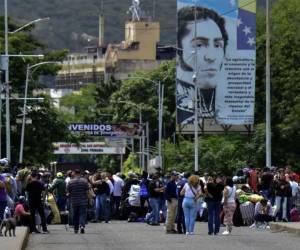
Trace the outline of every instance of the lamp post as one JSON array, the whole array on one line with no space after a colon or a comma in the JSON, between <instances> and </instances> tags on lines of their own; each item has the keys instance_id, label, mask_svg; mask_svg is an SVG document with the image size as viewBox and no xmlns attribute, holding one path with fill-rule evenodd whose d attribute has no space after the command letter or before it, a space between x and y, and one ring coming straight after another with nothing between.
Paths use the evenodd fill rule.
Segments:
<instances>
[{"instance_id":1,"label":"lamp post","mask_svg":"<svg viewBox=\"0 0 300 250\"><path fill-rule=\"evenodd\" d=\"M122 103L131 105L136 108L139 112L139 123L141 127L143 122L141 109L140 105L137 104L132 102L128 101L119 100L118 103ZM139 153L140 151L139 163L142 167L143 171L144 170L143 149L144 147L142 145L142 141L140 137L139 142ZM144 137L144 129L142 133L142 137Z\"/></svg>"},{"instance_id":2,"label":"lamp post","mask_svg":"<svg viewBox=\"0 0 300 250\"><path fill-rule=\"evenodd\" d=\"M271 79L270 74L270 25L269 0L266 0L266 166L270 168L272 164L271 159L271 82L270 84Z\"/></svg>"},{"instance_id":3,"label":"lamp post","mask_svg":"<svg viewBox=\"0 0 300 250\"><path fill-rule=\"evenodd\" d=\"M27 65L26 75L25 90L23 106L22 122L21 137L20 144L19 163L22 163L23 161L23 157L24 139L25 130L26 118L26 107L27 103L28 87L30 71L31 69L36 68L42 65L49 64L57 64L61 62L46 61L48 62L42 62L29 66L31 65Z\"/></svg>"},{"instance_id":4,"label":"lamp post","mask_svg":"<svg viewBox=\"0 0 300 250\"><path fill-rule=\"evenodd\" d=\"M5 58L7 65L7 67L5 71L5 81L6 107L6 157L10 162L11 158L11 151L10 128L10 109L9 94L10 90L9 85L9 64L8 43L8 34L17 32L34 23L39 22L46 19L39 19L32 21L16 30L17 31L9 32L8 29L8 9L7 0L4 0L4 15L5 37ZM1 107L3 105L0 105L0 109ZM1 116L1 112L0 110L0 114Z\"/></svg>"},{"instance_id":5,"label":"lamp post","mask_svg":"<svg viewBox=\"0 0 300 250\"><path fill-rule=\"evenodd\" d=\"M192 78L194 85L194 152L194 169L196 173L199 171L199 146L198 127L198 111L199 113L198 106L198 97L197 68L197 49L195 46L194 57L194 72ZM196 4L196 0L194 2L194 36L195 40L197 36L197 19Z\"/></svg>"},{"instance_id":6,"label":"lamp post","mask_svg":"<svg viewBox=\"0 0 300 250\"><path fill-rule=\"evenodd\" d=\"M158 86L158 93L159 97L158 104L158 108L159 112L158 117L158 151L160 167L161 167L163 171L162 156L162 130L163 112L164 93L164 84L160 84L170 75L166 75L162 80L156 81L153 80L148 78L140 77L129 77L126 79L139 79L151 82Z\"/></svg>"}]
</instances>

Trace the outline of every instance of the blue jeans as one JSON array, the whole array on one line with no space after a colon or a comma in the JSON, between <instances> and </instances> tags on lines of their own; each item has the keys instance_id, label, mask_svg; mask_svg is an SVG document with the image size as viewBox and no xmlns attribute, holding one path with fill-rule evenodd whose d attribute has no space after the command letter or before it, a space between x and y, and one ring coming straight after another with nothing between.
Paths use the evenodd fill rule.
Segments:
<instances>
[{"instance_id":1,"label":"blue jeans","mask_svg":"<svg viewBox=\"0 0 300 250\"><path fill-rule=\"evenodd\" d=\"M95 206L95 220L99 220L102 215L106 223L109 219L109 208L110 204L108 200L108 198L106 194L102 194L100 195L96 195Z\"/></svg>"},{"instance_id":2,"label":"blue jeans","mask_svg":"<svg viewBox=\"0 0 300 250\"><path fill-rule=\"evenodd\" d=\"M208 216L208 231L210 234L212 233L216 234L219 233L220 229L220 219L221 203L219 202L213 201L209 201L207 202Z\"/></svg>"},{"instance_id":3,"label":"blue jeans","mask_svg":"<svg viewBox=\"0 0 300 250\"><path fill-rule=\"evenodd\" d=\"M158 198L149 198L149 202L152 210L150 216L150 222L154 223L155 224L159 223L159 209L160 199Z\"/></svg>"},{"instance_id":4,"label":"blue jeans","mask_svg":"<svg viewBox=\"0 0 300 250\"><path fill-rule=\"evenodd\" d=\"M65 196L57 196L56 199L56 203L59 211L65 211L66 209L67 197Z\"/></svg>"},{"instance_id":5,"label":"blue jeans","mask_svg":"<svg viewBox=\"0 0 300 250\"><path fill-rule=\"evenodd\" d=\"M4 214L6 206L7 206L7 201L0 201L0 221L4 220L3 219Z\"/></svg>"},{"instance_id":6,"label":"blue jeans","mask_svg":"<svg viewBox=\"0 0 300 250\"><path fill-rule=\"evenodd\" d=\"M77 231L79 230L79 226L84 228L85 226L87 215L87 205L82 205L80 206L74 206L72 207L73 211L73 218L74 230Z\"/></svg>"},{"instance_id":7,"label":"blue jeans","mask_svg":"<svg viewBox=\"0 0 300 250\"><path fill-rule=\"evenodd\" d=\"M159 201L159 211L163 211L162 212L164 219L165 221L167 216L167 212L166 199L164 198L160 198Z\"/></svg>"},{"instance_id":8,"label":"blue jeans","mask_svg":"<svg viewBox=\"0 0 300 250\"><path fill-rule=\"evenodd\" d=\"M186 229L186 232L190 232L190 233L194 232L194 227L196 218L197 208L197 204L194 199L195 198L187 198L185 197L182 205L184 213Z\"/></svg>"}]
</instances>

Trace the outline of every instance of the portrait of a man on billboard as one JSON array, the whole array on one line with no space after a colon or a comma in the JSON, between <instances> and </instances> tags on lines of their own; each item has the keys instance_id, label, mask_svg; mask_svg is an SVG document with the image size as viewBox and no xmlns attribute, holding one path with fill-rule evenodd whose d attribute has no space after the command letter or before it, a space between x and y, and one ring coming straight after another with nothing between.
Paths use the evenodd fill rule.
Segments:
<instances>
[{"instance_id":1,"label":"portrait of a man on billboard","mask_svg":"<svg viewBox=\"0 0 300 250\"><path fill-rule=\"evenodd\" d=\"M215 117L215 96L216 86L221 83L218 77L223 63L226 52L226 48L228 43L228 35L225 26L225 19L213 10L205 8L192 6L180 9L178 13L178 48L179 65L177 74L178 78L177 97L177 106L182 107L183 112L193 112L193 108L189 108L190 105L189 100L193 99L195 83L198 87L198 97L200 108L200 116L211 118Z\"/></svg>"},{"instance_id":2,"label":"portrait of a man on billboard","mask_svg":"<svg viewBox=\"0 0 300 250\"><path fill-rule=\"evenodd\" d=\"M177 125L188 128L194 123L195 115L195 104L198 108L197 121L215 121L210 124L229 125L253 124L255 93L255 71L256 49L255 45L256 27L256 1L248 0L178 0L177 13L177 61L176 72L177 76L176 87L177 115Z\"/></svg>"}]
</instances>

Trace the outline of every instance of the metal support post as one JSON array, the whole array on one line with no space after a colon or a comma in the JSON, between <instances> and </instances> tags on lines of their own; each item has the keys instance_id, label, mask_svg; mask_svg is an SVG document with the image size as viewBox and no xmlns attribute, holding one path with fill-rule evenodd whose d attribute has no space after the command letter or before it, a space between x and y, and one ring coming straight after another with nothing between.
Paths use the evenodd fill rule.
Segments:
<instances>
[{"instance_id":1,"label":"metal support post","mask_svg":"<svg viewBox=\"0 0 300 250\"><path fill-rule=\"evenodd\" d=\"M145 171L147 171L149 167L150 163L150 157L149 153L150 155L149 142L149 122L147 122L146 125L146 134L147 148L146 146L147 150L147 157L146 155L147 159L147 164L145 166Z\"/></svg>"},{"instance_id":2,"label":"metal support post","mask_svg":"<svg viewBox=\"0 0 300 250\"><path fill-rule=\"evenodd\" d=\"M7 57L6 59L8 62L8 66L6 71L5 72L6 100L6 157L8 160L9 161L11 160L10 133L10 107L9 94L10 90L9 83L9 65L8 46L8 17L7 0L4 0L5 18L4 23L5 21L5 56Z\"/></svg>"},{"instance_id":3,"label":"metal support post","mask_svg":"<svg viewBox=\"0 0 300 250\"><path fill-rule=\"evenodd\" d=\"M269 10L270 6L269 5L269 0L266 0L266 166L270 168L272 164L271 159L271 98L270 67L270 15Z\"/></svg>"},{"instance_id":4,"label":"metal support post","mask_svg":"<svg viewBox=\"0 0 300 250\"><path fill-rule=\"evenodd\" d=\"M29 65L27 65L26 78L25 87L25 91L23 107L22 126L21 135L20 148L19 159L19 163L22 163L23 161L23 157L24 139L25 128L26 120L26 112L27 100L28 90L29 74L30 68L29 70Z\"/></svg>"}]
</instances>

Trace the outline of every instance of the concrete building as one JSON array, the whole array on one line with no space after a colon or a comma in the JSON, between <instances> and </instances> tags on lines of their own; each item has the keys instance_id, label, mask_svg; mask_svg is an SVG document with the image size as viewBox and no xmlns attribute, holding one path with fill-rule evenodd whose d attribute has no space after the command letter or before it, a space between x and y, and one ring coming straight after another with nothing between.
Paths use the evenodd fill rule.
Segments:
<instances>
[{"instance_id":1,"label":"concrete building","mask_svg":"<svg viewBox=\"0 0 300 250\"><path fill-rule=\"evenodd\" d=\"M98 84L113 77L120 80L125 79L131 74L136 71L143 70L152 70L158 66L162 61L174 59L176 55L175 46L159 46L160 36L160 25L158 21L153 21L151 17L147 17L141 9L138 2L133 1L133 5L128 9L132 14L131 20L125 23L125 40L117 44L112 44L104 45L104 17L101 13L99 17L99 35L98 44L94 47L86 48L85 53L70 53L64 62L62 68L57 75L55 87L58 89L71 89L76 90L90 83L94 83Z\"/></svg>"},{"instance_id":2,"label":"concrete building","mask_svg":"<svg viewBox=\"0 0 300 250\"><path fill-rule=\"evenodd\" d=\"M104 79L104 61L102 48L86 48L86 53L70 53L67 57L63 62L62 69L58 72L55 83L55 87L58 89L70 89L77 90L86 85L92 83L100 84Z\"/></svg>"},{"instance_id":3,"label":"concrete building","mask_svg":"<svg viewBox=\"0 0 300 250\"><path fill-rule=\"evenodd\" d=\"M156 60L157 58L157 45L159 41L160 37L160 25L158 22L150 21L136 21L135 20L126 22L125 27L125 40L119 44L109 44L105 56L105 73L106 79L113 75L117 79L122 79L127 77L131 73L138 70L150 70L156 67L160 62Z\"/></svg>"}]
</instances>

